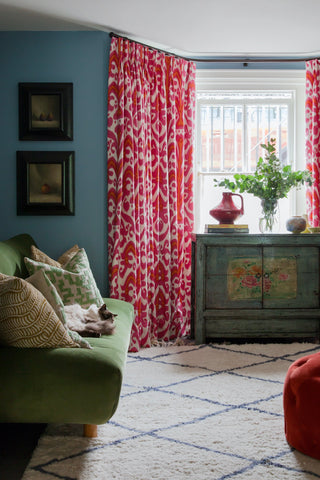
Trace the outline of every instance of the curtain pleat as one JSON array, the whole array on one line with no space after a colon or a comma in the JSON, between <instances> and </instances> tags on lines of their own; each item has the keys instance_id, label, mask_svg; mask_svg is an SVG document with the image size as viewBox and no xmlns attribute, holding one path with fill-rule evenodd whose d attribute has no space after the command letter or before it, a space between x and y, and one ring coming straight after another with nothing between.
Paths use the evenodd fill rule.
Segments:
<instances>
[{"instance_id":1,"label":"curtain pleat","mask_svg":"<svg viewBox=\"0 0 320 480\"><path fill-rule=\"evenodd\" d=\"M110 295L132 303L135 308L135 321L132 329L130 351L137 351L142 347L148 347L160 340L169 341L188 334L190 329L191 301L191 233L193 229L193 164L195 105L195 65L191 62L176 58L121 38L113 38L111 44L109 67L108 100L108 247Z\"/></svg>"},{"instance_id":2,"label":"curtain pleat","mask_svg":"<svg viewBox=\"0 0 320 480\"><path fill-rule=\"evenodd\" d=\"M319 210L320 206L320 64L319 60L306 61L306 159L307 167L310 171L314 180L313 186L307 188L307 212L310 225L316 227L320 226L320 214Z\"/></svg>"}]
</instances>

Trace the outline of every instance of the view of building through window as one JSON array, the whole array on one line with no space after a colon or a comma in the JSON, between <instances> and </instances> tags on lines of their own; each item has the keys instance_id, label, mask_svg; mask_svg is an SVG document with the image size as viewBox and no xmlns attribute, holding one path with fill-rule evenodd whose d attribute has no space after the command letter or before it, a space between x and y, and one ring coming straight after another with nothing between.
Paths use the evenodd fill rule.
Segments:
<instances>
[{"instance_id":1,"label":"view of building through window","mask_svg":"<svg viewBox=\"0 0 320 480\"><path fill-rule=\"evenodd\" d=\"M266 144L272 137L276 139L277 155L283 165L290 164L295 168L296 90L291 88L267 89L261 88L232 90L227 86L225 90L220 88L216 89L201 88L197 89L197 122L196 145L195 193L195 230L200 233L204 232L205 224L218 223L210 216L209 211L221 201L224 188L214 186L213 179L232 178L235 173L250 173L254 172L259 157L264 157L266 151L261 148L261 144ZM249 194L243 194L245 205L245 214L236 222L248 224L251 233L259 233L260 200ZM294 193L287 199L280 200L280 215L281 231L285 231L285 220L295 213L295 207L292 197Z\"/></svg>"},{"instance_id":2,"label":"view of building through window","mask_svg":"<svg viewBox=\"0 0 320 480\"><path fill-rule=\"evenodd\" d=\"M261 143L265 143L271 138L276 138L278 154L283 164L287 164L288 114L293 94L289 92L278 98L277 94L261 95L261 99L255 98L256 104L245 103L247 99L253 100L252 96L241 94L224 96L225 103L221 103L221 95L199 96L201 133L201 171L217 173L251 172L255 170L257 160L262 154Z\"/></svg>"}]
</instances>

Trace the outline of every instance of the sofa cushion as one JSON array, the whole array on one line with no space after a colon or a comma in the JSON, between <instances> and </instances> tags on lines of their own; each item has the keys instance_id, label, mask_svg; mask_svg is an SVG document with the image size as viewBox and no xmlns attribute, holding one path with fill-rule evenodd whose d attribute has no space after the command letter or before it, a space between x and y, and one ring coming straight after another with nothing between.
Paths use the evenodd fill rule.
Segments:
<instances>
[{"instance_id":1,"label":"sofa cushion","mask_svg":"<svg viewBox=\"0 0 320 480\"><path fill-rule=\"evenodd\" d=\"M58 261L62 266L68 263L80 249L78 245L76 244L61 255L58 259Z\"/></svg>"},{"instance_id":2,"label":"sofa cushion","mask_svg":"<svg viewBox=\"0 0 320 480\"><path fill-rule=\"evenodd\" d=\"M61 267L61 264L58 262L50 258L50 257L40 250L34 245L32 245L31 248L31 258L36 261L48 264L48 265L55 266L59 268Z\"/></svg>"},{"instance_id":3,"label":"sofa cushion","mask_svg":"<svg viewBox=\"0 0 320 480\"><path fill-rule=\"evenodd\" d=\"M29 258L25 257L25 263L30 275L32 275L38 270L43 270L56 288L61 298L64 305L68 305L76 303L84 307L88 307L93 304L100 306L104 303L98 289L90 267L86 253L84 249L80 249L63 268L55 267L41 262L37 262Z\"/></svg>"},{"instance_id":4,"label":"sofa cushion","mask_svg":"<svg viewBox=\"0 0 320 480\"><path fill-rule=\"evenodd\" d=\"M37 270L36 273L26 279L27 282L33 285L36 289L40 291L52 307L59 318L65 327L68 332L70 336L80 347L85 348L92 348L89 343L76 332L71 330L67 327L67 323L66 316L63 303L61 298L58 293L54 285L52 284L43 270Z\"/></svg>"},{"instance_id":5,"label":"sofa cushion","mask_svg":"<svg viewBox=\"0 0 320 480\"><path fill-rule=\"evenodd\" d=\"M35 287L24 280L17 277L0 274L0 341L2 345L30 348L79 347L79 346L69 335L66 329L47 300Z\"/></svg>"},{"instance_id":6,"label":"sofa cushion","mask_svg":"<svg viewBox=\"0 0 320 480\"><path fill-rule=\"evenodd\" d=\"M60 268L71 260L72 257L76 254L79 249L78 245L75 245L65 252L59 257L57 261L53 259L39 249L34 245L32 245L31 248L31 258L36 261L39 262L46 263L46 264Z\"/></svg>"}]
</instances>

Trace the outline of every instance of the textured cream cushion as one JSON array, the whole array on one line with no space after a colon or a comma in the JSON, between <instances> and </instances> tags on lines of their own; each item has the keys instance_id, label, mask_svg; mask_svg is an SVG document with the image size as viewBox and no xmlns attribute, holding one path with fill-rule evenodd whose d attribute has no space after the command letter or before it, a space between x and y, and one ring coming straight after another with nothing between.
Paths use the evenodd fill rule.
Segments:
<instances>
[{"instance_id":1,"label":"textured cream cushion","mask_svg":"<svg viewBox=\"0 0 320 480\"><path fill-rule=\"evenodd\" d=\"M0 273L0 343L7 346L39 348L72 347L80 347L77 343L73 341L52 307L41 293L32 285L20 278L5 275Z\"/></svg>"},{"instance_id":2,"label":"textured cream cushion","mask_svg":"<svg viewBox=\"0 0 320 480\"><path fill-rule=\"evenodd\" d=\"M58 262L63 266L69 262L75 255L80 249L78 245L75 245L61 255L58 259Z\"/></svg>"},{"instance_id":3,"label":"textured cream cushion","mask_svg":"<svg viewBox=\"0 0 320 480\"><path fill-rule=\"evenodd\" d=\"M52 266L58 267L60 268L61 266L62 265L58 262L52 259L47 255L43 252L33 245L31 247L31 258L36 261L45 263Z\"/></svg>"},{"instance_id":4,"label":"textured cream cushion","mask_svg":"<svg viewBox=\"0 0 320 480\"><path fill-rule=\"evenodd\" d=\"M65 252L59 257L57 261L53 259L33 245L31 247L31 258L36 261L60 268L71 260L72 257L76 254L79 249L79 245L75 245Z\"/></svg>"}]
</instances>

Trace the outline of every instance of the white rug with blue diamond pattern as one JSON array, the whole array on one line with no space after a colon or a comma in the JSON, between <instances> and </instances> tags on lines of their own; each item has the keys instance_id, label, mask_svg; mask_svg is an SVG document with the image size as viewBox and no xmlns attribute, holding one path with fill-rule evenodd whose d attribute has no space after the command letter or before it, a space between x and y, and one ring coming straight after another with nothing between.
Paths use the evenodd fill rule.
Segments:
<instances>
[{"instance_id":1,"label":"white rug with blue diamond pattern","mask_svg":"<svg viewBox=\"0 0 320 480\"><path fill-rule=\"evenodd\" d=\"M50 425L40 440L22 480L183 480L187 478L197 480L270 480L320 479L320 461L308 457L290 448L285 439L282 400L283 384L288 367L295 359L320 350L316 344L290 344L196 345L156 347L129 354L121 397L117 412L108 424L98 427L98 439L82 438L80 426L66 425Z\"/></svg>"}]
</instances>

